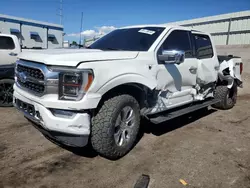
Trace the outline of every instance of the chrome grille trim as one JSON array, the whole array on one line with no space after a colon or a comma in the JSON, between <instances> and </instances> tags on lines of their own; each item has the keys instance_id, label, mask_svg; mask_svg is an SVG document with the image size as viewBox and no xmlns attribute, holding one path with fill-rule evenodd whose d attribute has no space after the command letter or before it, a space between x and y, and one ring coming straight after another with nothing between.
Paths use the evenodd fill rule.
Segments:
<instances>
[{"instance_id":1,"label":"chrome grille trim","mask_svg":"<svg viewBox=\"0 0 250 188\"><path fill-rule=\"evenodd\" d=\"M48 69L49 68L45 65L40 63L31 62L23 60L19 60L16 62L15 71L15 77L16 85L20 88L28 92L38 96L42 96L46 94L58 94L58 84L59 74L58 72L54 72ZM21 69L17 67L22 67ZM25 79L21 81L20 79ZM22 78L19 77L21 76Z\"/></svg>"}]
</instances>

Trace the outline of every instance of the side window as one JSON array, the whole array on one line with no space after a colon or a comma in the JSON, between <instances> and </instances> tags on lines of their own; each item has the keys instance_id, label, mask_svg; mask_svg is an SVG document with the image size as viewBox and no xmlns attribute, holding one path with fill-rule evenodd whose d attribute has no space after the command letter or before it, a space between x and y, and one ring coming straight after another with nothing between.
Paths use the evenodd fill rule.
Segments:
<instances>
[{"instance_id":1,"label":"side window","mask_svg":"<svg viewBox=\"0 0 250 188\"><path fill-rule=\"evenodd\" d=\"M185 58L191 58L193 57L192 52L192 50L189 35L188 31L177 30L173 30L175 31L172 31L168 37L167 37L162 46L162 50L180 50L185 52Z\"/></svg>"},{"instance_id":2,"label":"side window","mask_svg":"<svg viewBox=\"0 0 250 188\"><path fill-rule=\"evenodd\" d=\"M0 49L9 50L11 50L15 48L15 45L13 39L10 37L0 36Z\"/></svg>"},{"instance_id":3,"label":"side window","mask_svg":"<svg viewBox=\"0 0 250 188\"><path fill-rule=\"evenodd\" d=\"M212 58L213 56L213 50L210 38L207 35L193 34L195 43L196 53L198 59Z\"/></svg>"}]
</instances>

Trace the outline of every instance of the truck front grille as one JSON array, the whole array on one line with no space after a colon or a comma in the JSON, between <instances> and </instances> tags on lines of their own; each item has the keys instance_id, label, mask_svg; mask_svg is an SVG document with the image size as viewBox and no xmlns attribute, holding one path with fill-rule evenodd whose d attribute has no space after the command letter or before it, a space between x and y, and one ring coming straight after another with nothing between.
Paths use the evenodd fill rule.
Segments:
<instances>
[{"instance_id":1,"label":"truck front grille","mask_svg":"<svg viewBox=\"0 0 250 188\"><path fill-rule=\"evenodd\" d=\"M28 89L34 92L39 93L43 93L45 89L45 86L42 84L36 84L28 81L24 83L20 81L20 80L17 76L17 80L20 86L21 85L23 87Z\"/></svg>"},{"instance_id":2,"label":"truck front grille","mask_svg":"<svg viewBox=\"0 0 250 188\"><path fill-rule=\"evenodd\" d=\"M17 64L16 69L16 80L19 87L23 88L31 92L39 94L43 94L45 91L45 84L44 79L45 77L43 73L40 69L26 66L25 65Z\"/></svg>"},{"instance_id":3,"label":"truck front grille","mask_svg":"<svg viewBox=\"0 0 250 188\"><path fill-rule=\"evenodd\" d=\"M41 70L25 66L18 64L17 67L17 72L23 72L28 76L35 78L35 79L44 80L44 76Z\"/></svg>"}]
</instances>

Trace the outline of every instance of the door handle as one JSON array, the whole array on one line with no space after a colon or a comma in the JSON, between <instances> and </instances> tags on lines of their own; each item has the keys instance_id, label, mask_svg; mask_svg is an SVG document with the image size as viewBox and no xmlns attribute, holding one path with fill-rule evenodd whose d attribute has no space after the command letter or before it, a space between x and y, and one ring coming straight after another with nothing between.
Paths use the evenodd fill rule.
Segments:
<instances>
[{"instance_id":1,"label":"door handle","mask_svg":"<svg viewBox=\"0 0 250 188\"><path fill-rule=\"evenodd\" d=\"M12 52L8 54L11 56L17 56L19 54L15 53Z\"/></svg>"},{"instance_id":2,"label":"door handle","mask_svg":"<svg viewBox=\"0 0 250 188\"><path fill-rule=\"evenodd\" d=\"M192 66L192 67L189 68L189 70L192 74L196 74L197 70L197 68Z\"/></svg>"}]
</instances>

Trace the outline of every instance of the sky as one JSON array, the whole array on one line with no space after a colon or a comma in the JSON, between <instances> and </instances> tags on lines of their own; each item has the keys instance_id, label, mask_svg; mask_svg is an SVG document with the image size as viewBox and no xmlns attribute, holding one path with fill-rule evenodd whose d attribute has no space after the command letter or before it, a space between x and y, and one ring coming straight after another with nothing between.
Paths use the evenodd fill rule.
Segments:
<instances>
[{"instance_id":1,"label":"sky","mask_svg":"<svg viewBox=\"0 0 250 188\"><path fill-rule=\"evenodd\" d=\"M130 25L151 24L161 24L170 22L196 18L234 12L248 10L250 10L250 0L149 0L151 1L143 0L63 0L63 23L65 35L65 40L73 40L78 41L79 37L81 21L81 12L83 12L83 24L82 35L86 38L90 38L95 35L104 34L116 28ZM0 0L0 14L3 14L36 20L59 24L60 20L59 16L60 0Z\"/></svg>"}]
</instances>

